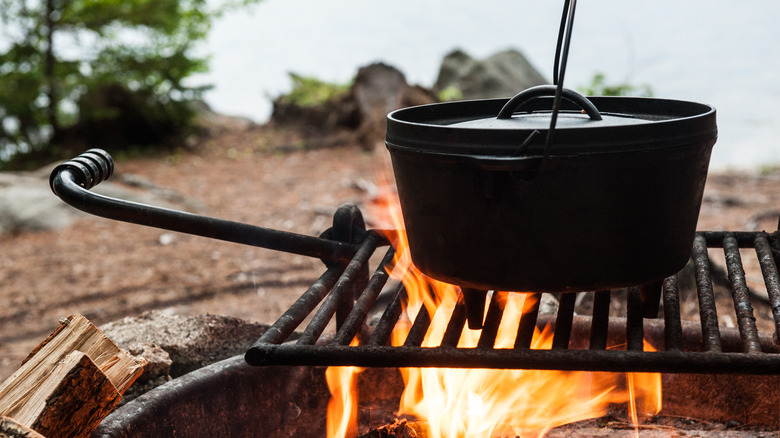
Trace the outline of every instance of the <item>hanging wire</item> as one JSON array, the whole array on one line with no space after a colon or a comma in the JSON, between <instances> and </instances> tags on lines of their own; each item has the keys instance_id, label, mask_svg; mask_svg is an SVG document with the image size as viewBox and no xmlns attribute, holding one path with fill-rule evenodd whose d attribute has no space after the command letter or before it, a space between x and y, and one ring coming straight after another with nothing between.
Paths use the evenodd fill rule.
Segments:
<instances>
[{"instance_id":1,"label":"hanging wire","mask_svg":"<svg viewBox=\"0 0 780 438\"><path fill-rule=\"evenodd\" d=\"M565 0L560 24L559 27L559 32L556 47L555 57L553 69L553 86L558 84L559 71L558 73L559 63L561 55L562 44L565 32L567 19L571 0Z\"/></svg>"},{"instance_id":2,"label":"hanging wire","mask_svg":"<svg viewBox=\"0 0 780 438\"><path fill-rule=\"evenodd\" d=\"M555 60L553 72L553 83L556 87L549 131L546 139L542 166L547 163L550 148L552 143L554 131L561 103L563 86L570 43L576 6L576 0L565 0L559 29L559 33L556 47Z\"/></svg>"}]
</instances>

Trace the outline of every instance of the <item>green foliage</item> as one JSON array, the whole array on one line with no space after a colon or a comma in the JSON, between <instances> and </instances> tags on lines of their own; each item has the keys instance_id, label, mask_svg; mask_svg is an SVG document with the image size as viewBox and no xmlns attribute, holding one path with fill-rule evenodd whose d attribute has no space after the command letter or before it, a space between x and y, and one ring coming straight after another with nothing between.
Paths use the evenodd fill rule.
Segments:
<instances>
[{"instance_id":1,"label":"green foliage","mask_svg":"<svg viewBox=\"0 0 780 438\"><path fill-rule=\"evenodd\" d=\"M184 80L193 74L207 70L207 58L197 52L198 45L207 36L212 20L226 11L260 0L229 0L216 7L206 0L0 0L0 41L10 41L0 47L0 168L12 166L8 161L13 155L33 152L45 159L56 158L59 150L86 146L121 147L176 145L192 130L194 115L190 103L201 96L206 87L192 87ZM158 131L145 136L123 135L123 130L132 134L136 130ZM137 126L121 126L127 119L139 122ZM95 144L107 139L121 144Z\"/></svg>"},{"instance_id":2,"label":"green foliage","mask_svg":"<svg viewBox=\"0 0 780 438\"><path fill-rule=\"evenodd\" d=\"M603 73L596 73L588 86L577 88L582 93L591 96L623 96L652 97L654 94L652 88L648 85L634 85L625 83L611 84L607 84L606 77Z\"/></svg>"},{"instance_id":3,"label":"green foliage","mask_svg":"<svg viewBox=\"0 0 780 438\"><path fill-rule=\"evenodd\" d=\"M441 90L438 94L438 99L443 102L461 100L463 99L463 94L461 90L454 86L448 86Z\"/></svg>"},{"instance_id":4,"label":"green foliage","mask_svg":"<svg viewBox=\"0 0 780 438\"><path fill-rule=\"evenodd\" d=\"M326 82L317 78L304 76L293 73L288 73L292 82L292 90L288 93L279 97L279 102L283 103L292 104L304 107L313 107L321 105L343 94L350 88L350 84L338 84Z\"/></svg>"}]
</instances>

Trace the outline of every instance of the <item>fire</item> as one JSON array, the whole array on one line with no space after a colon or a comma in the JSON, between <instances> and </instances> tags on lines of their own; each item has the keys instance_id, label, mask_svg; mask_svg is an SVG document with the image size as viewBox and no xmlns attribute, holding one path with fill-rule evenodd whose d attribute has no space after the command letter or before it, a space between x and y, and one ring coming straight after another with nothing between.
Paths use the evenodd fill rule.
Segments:
<instances>
[{"instance_id":1,"label":"fire","mask_svg":"<svg viewBox=\"0 0 780 438\"><path fill-rule=\"evenodd\" d=\"M538 370L453 369L441 368L401 368L405 386L398 413L422 419L428 429L426 436L444 438L514 436L542 436L553 427L604 415L610 404L627 403L631 421L638 425L643 416L659 413L661 406L661 387L660 374L571 372ZM392 228L399 231L394 268L390 274L404 283L408 297L406 321L413 321L419 311L427 311L432 321L421 346L434 347L439 346L460 293L459 287L431 279L420 272L411 262L398 200L386 184L377 214L385 214ZM351 367L329 368L328 373L345 375L337 386L331 386L335 401L330 402L352 409L352 413L328 412L328 437L355 436L356 426L342 426L338 431L329 424L341 418L340 424L350 424L348 419L355 416L356 398ZM505 309L494 348L513 348L523 304L530 294L507 293L498 295L505 300ZM531 349L550 349L552 345L552 330L548 327L534 332ZM476 347L481 332L464 327L457 347ZM399 323L392 335L392 346L402 345L410 327ZM646 350L652 348L646 343Z\"/></svg>"},{"instance_id":2,"label":"fire","mask_svg":"<svg viewBox=\"0 0 780 438\"><path fill-rule=\"evenodd\" d=\"M357 402L356 377L363 369L356 367L329 367L326 371L326 381L331 393L327 411L327 437L332 438L352 436L357 435ZM353 346L357 344L357 338L351 342Z\"/></svg>"}]
</instances>

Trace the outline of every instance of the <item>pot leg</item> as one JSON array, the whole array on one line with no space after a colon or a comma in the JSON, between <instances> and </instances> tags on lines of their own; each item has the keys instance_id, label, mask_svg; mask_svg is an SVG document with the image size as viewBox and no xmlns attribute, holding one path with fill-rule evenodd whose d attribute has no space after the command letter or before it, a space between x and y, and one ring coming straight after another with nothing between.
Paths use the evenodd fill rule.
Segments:
<instances>
[{"instance_id":1,"label":"pot leg","mask_svg":"<svg viewBox=\"0 0 780 438\"><path fill-rule=\"evenodd\" d=\"M487 290L482 290L467 288L463 288L462 291L467 312L467 317L468 327L473 330L481 329L483 326L483 322L486 298L487 294Z\"/></svg>"}]
</instances>

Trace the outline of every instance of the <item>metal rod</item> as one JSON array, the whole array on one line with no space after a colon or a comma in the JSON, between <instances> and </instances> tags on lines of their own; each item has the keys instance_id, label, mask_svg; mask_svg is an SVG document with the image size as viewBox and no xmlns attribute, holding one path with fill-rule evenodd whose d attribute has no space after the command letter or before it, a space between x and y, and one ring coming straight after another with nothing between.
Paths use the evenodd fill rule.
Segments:
<instances>
[{"instance_id":1,"label":"metal rod","mask_svg":"<svg viewBox=\"0 0 780 438\"><path fill-rule=\"evenodd\" d=\"M665 279L662 286L663 296L664 322L664 327L665 335L664 342L665 350L670 351L682 351L682 332L680 312L680 306L678 280L677 274Z\"/></svg>"},{"instance_id":2,"label":"metal rod","mask_svg":"<svg viewBox=\"0 0 780 438\"><path fill-rule=\"evenodd\" d=\"M696 235L701 236L705 239L707 248L723 248L723 240L726 235L733 236L740 248L753 248L756 236L756 232L738 231L705 231L701 232L697 232Z\"/></svg>"},{"instance_id":3,"label":"metal rod","mask_svg":"<svg viewBox=\"0 0 780 438\"><path fill-rule=\"evenodd\" d=\"M562 44L562 48L560 57L556 56L559 51L556 47L555 74L554 82L556 88L550 120L550 124L545 143L542 167L545 167L550 155L550 149L553 143L555 129L560 108L563 91L563 87L574 20L576 7L576 0L565 0L563 15L559 32L558 45Z\"/></svg>"},{"instance_id":4,"label":"metal rod","mask_svg":"<svg viewBox=\"0 0 780 438\"><path fill-rule=\"evenodd\" d=\"M78 179L72 169L63 169L52 176L51 182L52 190L65 202L78 209L94 215L121 221L216 239L319 258L330 261L345 261L350 259L358 249L357 245L256 226L148 205L114 198L94 193L77 184Z\"/></svg>"},{"instance_id":5,"label":"metal rod","mask_svg":"<svg viewBox=\"0 0 780 438\"><path fill-rule=\"evenodd\" d=\"M339 306L344 294L352 294L351 286L359 275L362 269L376 248L380 238L376 233L370 233L364 241L355 256L349 263L331 292L325 299L297 342L302 345L311 345L315 343L322 333Z\"/></svg>"},{"instance_id":6,"label":"metal rod","mask_svg":"<svg viewBox=\"0 0 780 438\"><path fill-rule=\"evenodd\" d=\"M378 322L368 342L368 345L382 346L388 344L390 339L391 334L403 311L403 304L406 299L406 291L402 282L398 281L391 290L387 292L392 294L392 300L383 313Z\"/></svg>"},{"instance_id":7,"label":"metal rod","mask_svg":"<svg viewBox=\"0 0 780 438\"><path fill-rule=\"evenodd\" d=\"M459 296L456 304L451 315L440 345L443 347L456 347L462 334L467 317L467 310L462 292Z\"/></svg>"},{"instance_id":8,"label":"metal rod","mask_svg":"<svg viewBox=\"0 0 780 438\"><path fill-rule=\"evenodd\" d=\"M487 314L483 326L478 343L477 348L493 348L501 321L503 314L508 294L508 292L493 291Z\"/></svg>"},{"instance_id":9,"label":"metal rod","mask_svg":"<svg viewBox=\"0 0 780 438\"><path fill-rule=\"evenodd\" d=\"M559 27L558 39L557 40L553 70L553 85L557 85L559 81L559 70L561 54L565 32L570 0L565 0L564 3L563 10Z\"/></svg>"},{"instance_id":10,"label":"metal rod","mask_svg":"<svg viewBox=\"0 0 780 438\"><path fill-rule=\"evenodd\" d=\"M342 268L338 266L332 266L326 270L290 308L269 328L264 333L257 342L278 344L284 342L301 322L310 314L322 300L326 296L343 272Z\"/></svg>"},{"instance_id":11,"label":"metal rod","mask_svg":"<svg viewBox=\"0 0 780 438\"><path fill-rule=\"evenodd\" d=\"M431 322L431 318L428 309L423 305L422 305L408 333L403 346L412 347L419 347L423 341L426 333Z\"/></svg>"},{"instance_id":12,"label":"metal rod","mask_svg":"<svg viewBox=\"0 0 780 438\"><path fill-rule=\"evenodd\" d=\"M267 355L274 359L274 365L391 367L428 367L562 370L570 371L643 372L714 374L778 374L778 357L774 354L719 353L664 351L657 352L606 350L577 350L495 349L486 351L472 348L367 347L327 346L310 347L306 348L292 344L266 345Z\"/></svg>"},{"instance_id":13,"label":"metal rod","mask_svg":"<svg viewBox=\"0 0 780 438\"><path fill-rule=\"evenodd\" d=\"M640 288L636 286L629 288L627 297L626 334L627 349L634 351L643 351L643 346L644 331L643 304L641 298Z\"/></svg>"},{"instance_id":14,"label":"metal rod","mask_svg":"<svg viewBox=\"0 0 780 438\"><path fill-rule=\"evenodd\" d=\"M775 338L780 344L780 275L766 235L762 233L755 238L755 247L757 255L761 268L774 321L775 329Z\"/></svg>"},{"instance_id":15,"label":"metal rod","mask_svg":"<svg viewBox=\"0 0 780 438\"><path fill-rule=\"evenodd\" d=\"M594 292L590 340L589 349L594 350L604 350L607 346L609 320L610 302L611 297L609 290L602 290Z\"/></svg>"},{"instance_id":16,"label":"metal rod","mask_svg":"<svg viewBox=\"0 0 780 438\"><path fill-rule=\"evenodd\" d=\"M723 243L728 275L731 286L738 326L743 343L743 352L748 353L761 351L753 309L749 299L749 294L744 271L738 245L733 235L725 235Z\"/></svg>"},{"instance_id":17,"label":"metal rod","mask_svg":"<svg viewBox=\"0 0 780 438\"><path fill-rule=\"evenodd\" d=\"M530 293L525 296L522 310L522 314L518 326L517 334L514 346L515 349L529 349L532 343L533 334L536 327L536 322L538 317L538 313L542 295L541 293Z\"/></svg>"},{"instance_id":18,"label":"metal rod","mask_svg":"<svg viewBox=\"0 0 780 438\"><path fill-rule=\"evenodd\" d=\"M364 323L382 288L389 278L387 268L392 265L395 252L391 246L386 253L379 266L376 270L358 299L354 304L351 311L331 343L343 345L349 345Z\"/></svg>"},{"instance_id":19,"label":"metal rod","mask_svg":"<svg viewBox=\"0 0 780 438\"><path fill-rule=\"evenodd\" d=\"M574 310L576 302L576 294L572 293L561 294L555 325L555 329L552 344L552 349L567 349L569 344L571 333Z\"/></svg>"},{"instance_id":20,"label":"metal rod","mask_svg":"<svg viewBox=\"0 0 780 438\"><path fill-rule=\"evenodd\" d=\"M707 241L703 235L699 234L694 238L694 243L692 256L694 263L696 281L699 305L700 318L702 329L702 340L707 351L722 351L720 332L718 326L717 312L715 302L712 284L712 280L709 257L707 251Z\"/></svg>"},{"instance_id":21,"label":"metal rod","mask_svg":"<svg viewBox=\"0 0 780 438\"><path fill-rule=\"evenodd\" d=\"M285 341L329 292L344 270L336 264L327 269L301 297L269 328L262 335L245 354L246 361L252 365L259 365L263 363L264 356L259 349L262 344L280 344Z\"/></svg>"}]
</instances>

